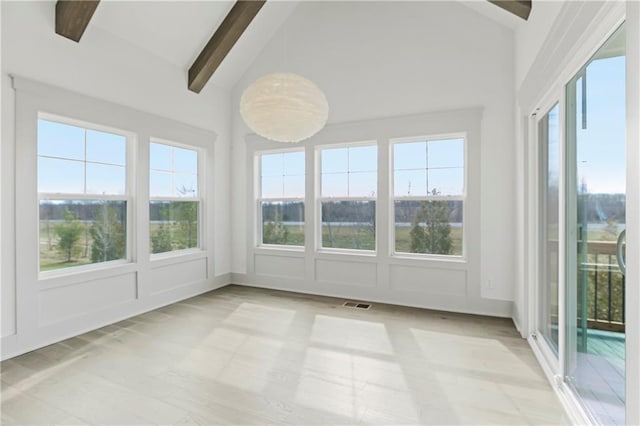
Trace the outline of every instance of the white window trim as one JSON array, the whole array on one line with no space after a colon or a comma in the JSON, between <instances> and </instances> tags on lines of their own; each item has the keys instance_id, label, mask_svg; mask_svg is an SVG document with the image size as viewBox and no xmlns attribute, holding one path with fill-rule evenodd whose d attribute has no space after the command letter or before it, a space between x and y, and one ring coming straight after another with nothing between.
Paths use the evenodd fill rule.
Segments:
<instances>
[{"instance_id":1,"label":"white window trim","mask_svg":"<svg viewBox=\"0 0 640 426\"><path fill-rule=\"evenodd\" d=\"M468 132L454 132L410 137L394 138L390 139L389 148L389 230L390 234L389 239L390 256L395 258L418 259L427 259L452 262L467 262L467 244L468 232L467 228L468 206L467 198L468 186ZM409 196L396 196L394 191L395 185L394 179L395 175L394 160L394 146L397 144L417 142L442 141L449 139L463 139L464 171L463 192L461 195L443 196L439 195ZM397 252L395 242L395 201L462 201L463 205L463 215L462 222L463 226L462 239L462 255L452 255Z\"/></svg>"},{"instance_id":2,"label":"white window trim","mask_svg":"<svg viewBox=\"0 0 640 426\"><path fill-rule=\"evenodd\" d=\"M379 158L379 153L380 147L376 139L364 141L346 142L319 145L315 147L316 171L316 182L317 194L315 198L316 221L315 226L316 244L315 251L319 253L339 253L366 256L375 256L378 249L378 223L376 219L374 230L375 239L374 244L374 249L370 250L364 249L354 249L327 247L323 247L322 230L322 203L327 201L331 202L352 201L375 201L374 215L377 220L378 198L378 192L376 183L376 197L327 196L322 196L322 151L329 149L335 149L365 147L376 146L376 158ZM330 172L326 174L343 174L360 173L347 171L345 172ZM376 159L376 180L378 180L378 163ZM374 171L362 171L362 173L371 173Z\"/></svg>"},{"instance_id":3,"label":"white window trim","mask_svg":"<svg viewBox=\"0 0 640 426\"><path fill-rule=\"evenodd\" d=\"M318 199L321 201L377 201L377 197L319 197Z\"/></svg>"},{"instance_id":4,"label":"white window trim","mask_svg":"<svg viewBox=\"0 0 640 426\"><path fill-rule=\"evenodd\" d=\"M150 228L151 224L150 217L147 225L149 229L149 255L151 262L174 257L184 256L205 251L206 249L204 221L202 219L206 211L205 205L205 197L203 197L205 181L204 177L205 171L205 160L207 153L203 148L151 136L148 141L148 148L153 143L194 151L197 153L197 182L198 188L196 197L172 197L153 196L149 195L148 200L148 209L152 201L156 201L177 202L194 201L198 202L197 246L189 248L173 250L160 253L152 253L151 238ZM149 149L149 164L147 180L150 186L151 171L161 171L158 169L152 169L150 166L150 159L151 155ZM164 171L172 175L181 173L172 170ZM191 175L193 173L182 173Z\"/></svg>"},{"instance_id":5,"label":"white window trim","mask_svg":"<svg viewBox=\"0 0 640 426\"><path fill-rule=\"evenodd\" d=\"M147 142L152 134L201 148L206 155L202 160L207 165L205 173L214 169L214 162L224 161L215 154L220 148L216 132L208 128L202 128L112 102L20 77L10 75L15 97L15 129L10 129L9 140L2 140L11 166L6 196L10 201L3 226L7 225L12 232L6 243L14 255L7 258L13 282L7 282L14 290L15 309L8 313L13 319L9 332L13 333L2 338L2 357L7 358L87 331L164 305L216 287L227 280L225 264L221 270L215 262L216 247L226 254L224 244L219 246L214 229L217 218L213 208L208 208L202 216L206 250L196 253L155 262L150 262L148 250L148 155ZM132 239L131 262L117 265L102 265L94 270L76 270L69 274L42 278L38 275L38 202L36 166L37 152L37 118L42 110L63 117L72 117L131 132L136 145L128 162L133 178L129 182L133 220L127 224ZM224 178L224 169L220 173L203 174L206 186L200 188L208 206L215 196L214 185L218 177ZM222 241L227 237L223 230Z\"/></svg>"},{"instance_id":6,"label":"white window trim","mask_svg":"<svg viewBox=\"0 0 640 426\"><path fill-rule=\"evenodd\" d=\"M101 200L126 201L130 198L126 195L111 195L107 194L103 195L99 194L87 194L65 193L38 193L38 199L41 200Z\"/></svg>"},{"instance_id":7,"label":"white window trim","mask_svg":"<svg viewBox=\"0 0 640 426\"><path fill-rule=\"evenodd\" d=\"M111 261L93 263L46 271L41 271L40 258L40 236L38 231L37 277L41 280L86 273L92 271L121 267L125 264L133 263L135 259L134 236L136 232L133 214L133 199L135 195L134 169L133 162L134 154L137 150L137 138L134 133L112 127L41 111L38 112L37 121L43 120L81 128L85 130L90 130L115 134L126 138L126 154L124 167L125 171L125 194L121 195L108 194L76 193L59 193L37 192L38 204L36 218L38 229L40 225L40 218L39 205L41 201L54 200L90 200L125 201L126 205L125 258ZM74 160L83 163L100 164L92 161L89 162L85 160ZM84 174L85 185L86 189L86 170ZM103 163L110 165L116 165L111 163ZM62 158L68 161L73 159ZM37 153L36 146L36 156L40 157ZM43 156L50 158L57 157Z\"/></svg>"},{"instance_id":8,"label":"white window trim","mask_svg":"<svg viewBox=\"0 0 640 426\"><path fill-rule=\"evenodd\" d=\"M296 252L304 252L308 237L305 232L304 238L305 242L301 245L282 244L267 244L263 243L263 229L262 206L262 202L280 202L284 203L293 202L298 202L302 203L304 212L306 201L306 193L301 197L262 197L262 172L261 159L263 155L270 155L292 153L298 152L303 154L305 167L304 176L306 189L306 180L308 175L306 164L306 153L304 147L298 147L294 148L289 148L270 150L265 150L255 151L254 156L254 183L253 187L254 191L254 213L255 217L254 238L254 247L258 249L271 250L282 250ZM307 220L306 213L303 225L304 230Z\"/></svg>"},{"instance_id":9,"label":"white window trim","mask_svg":"<svg viewBox=\"0 0 640 426\"><path fill-rule=\"evenodd\" d=\"M542 249L546 240L543 236L545 230L541 226L541 221L543 217L543 207L547 201L543 197L542 190L546 191L546 177L542 172L543 163L541 155L542 149L540 143L539 124L557 104L558 110L559 155L558 160L561 167L558 185L559 193L558 234L558 316L562 319L566 314L564 296L566 283L565 276L565 261L562 257L566 243L566 211L561 206L566 197L566 88L566 83L560 91L551 93L541 102L536 110L530 117L532 139L536 157L531 159L531 174L536 176L535 191L531 194L536 210L530 212L530 219L535 222L531 224L536 236L529 244L534 250L531 258L537 265L531 276L542 286L541 280L544 276ZM540 333L539 312L539 298L540 288L537 284L532 290L532 299L528 302L536 308L531 311L533 316L530 324L536 328L531 332L536 334L537 345L541 355L545 358L546 364L554 375L559 375L563 369L563 361L566 351L566 328L559 325L557 353Z\"/></svg>"},{"instance_id":10,"label":"white window trim","mask_svg":"<svg viewBox=\"0 0 640 426\"><path fill-rule=\"evenodd\" d=\"M347 256L350 261L378 264L376 278L378 285L383 286L395 279L389 274L396 268L413 267L445 273L452 271L465 272L470 297L493 294L487 283L488 275L480 270L483 245L481 239L480 160L482 149L482 107L465 108L334 124L329 124L315 136L296 145L294 150L306 150L305 247L296 247L294 251L282 246L258 246L256 236L260 226L256 213L256 194L260 178L256 161L256 153L274 153L292 150L292 146L274 142L253 134L246 135L245 165L247 172L245 204L247 212L245 244L247 276L256 280L272 280L274 275L264 270L264 260L272 258L281 263L293 258L298 259L301 276L283 278L287 286L293 283L323 287L325 282L317 276L320 266L319 261L339 261ZM467 252L465 259L457 258L452 259L435 255L430 257L391 256L389 207L390 140L413 139L418 135L448 135L461 133L467 134L466 172L467 176L467 197L465 205L465 240ZM317 218L319 186L317 175L319 168L317 148L349 144L355 141L364 141L368 144L378 143L378 179L376 213L376 252L365 253L359 250L318 251Z\"/></svg>"}]
</instances>

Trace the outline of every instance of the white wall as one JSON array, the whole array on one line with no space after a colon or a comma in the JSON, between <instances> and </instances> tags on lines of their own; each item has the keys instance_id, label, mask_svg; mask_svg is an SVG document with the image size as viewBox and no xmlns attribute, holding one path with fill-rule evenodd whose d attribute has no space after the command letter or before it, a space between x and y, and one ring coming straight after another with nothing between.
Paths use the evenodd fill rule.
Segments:
<instances>
[{"instance_id":1,"label":"white wall","mask_svg":"<svg viewBox=\"0 0 640 426\"><path fill-rule=\"evenodd\" d=\"M560 11L564 2L563 0L534 1L531 12L526 24L518 26L515 32L515 76L516 88L520 87L534 61L538 55L542 46Z\"/></svg>"},{"instance_id":2,"label":"white wall","mask_svg":"<svg viewBox=\"0 0 640 426\"><path fill-rule=\"evenodd\" d=\"M515 275L514 234L516 229L514 167L515 152L514 135L514 60L512 31L455 2L309 2L300 4L233 90L232 145L232 243L234 280L247 273L248 257L253 252L247 243L247 209L246 158L245 136L248 132L237 112L240 93L256 78L268 72L289 70L308 77L324 90L330 105L330 122L337 123L480 106L484 110L481 130L480 215L480 276L474 277L469 291L487 299L512 301ZM479 300L467 303L466 310L473 311ZM337 294L342 290L338 288L325 293ZM428 293L421 298L428 304Z\"/></svg>"},{"instance_id":3,"label":"white wall","mask_svg":"<svg viewBox=\"0 0 640 426\"><path fill-rule=\"evenodd\" d=\"M2 2L2 211L2 337L15 336L16 324L15 220L15 145L15 93L11 88L9 74L15 75L67 89L95 98L167 118L216 133L216 143L207 148L213 152L215 162L211 178L214 185L214 225L215 237L209 241L215 252L215 275L219 282L227 280L230 271L229 222L229 164L230 116L229 111L230 95L228 91L209 84L199 95L188 91L186 86L186 70L171 65L134 47L125 41L94 27L87 31L79 44L54 34L54 1L48 2Z\"/></svg>"}]
</instances>

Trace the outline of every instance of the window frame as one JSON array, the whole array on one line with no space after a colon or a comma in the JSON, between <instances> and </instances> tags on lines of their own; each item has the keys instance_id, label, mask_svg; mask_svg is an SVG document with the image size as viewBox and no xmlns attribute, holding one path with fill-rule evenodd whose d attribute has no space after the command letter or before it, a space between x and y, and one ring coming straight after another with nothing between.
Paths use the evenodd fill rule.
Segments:
<instances>
[{"instance_id":1,"label":"window frame","mask_svg":"<svg viewBox=\"0 0 640 426\"><path fill-rule=\"evenodd\" d=\"M314 200L315 216L316 220L314 225L316 246L315 249L317 253L339 253L366 256L376 256L378 251L378 215L380 186L379 185L379 162L381 145L374 139L351 142L343 142L318 145L314 147L315 165L315 195ZM376 147L376 193L375 197L324 197L322 194L322 151L328 149L354 148L361 147L369 147L372 146ZM374 213L375 220L374 231L375 238L373 250L363 249L353 249L330 247L323 247L322 230L323 223L322 212L322 203L325 201L332 201L336 202L345 201L371 201L375 202Z\"/></svg>"},{"instance_id":2,"label":"window frame","mask_svg":"<svg viewBox=\"0 0 640 426\"><path fill-rule=\"evenodd\" d=\"M202 219L205 212L204 204L206 199L202 195L205 190L205 181L204 177L206 152L203 148L158 137L152 136L148 138L147 144L149 154L146 181L148 190L147 207L149 209L152 202L164 201L167 202L177 202L194 201L198 202L197 215L197 246L188 248L166 251L168 252L153 253L151 243L151 220L148 216L147 224L149 237L147 243L149 248L148 253L151 261L167 258L177 257L199 252L206 250L204 223ZM197 197L152 196L150 188L151 176L152 170L158 170L151 168L151 152L150 148L152 143L188 150L195 151L197 155ZM174 174L173 169L170 173Z\"/></svg>"},{"instance_id":3,"label":"window frame","mask_svg":"<svg viewBox=\"0 0 640 426\"><path fill-rule=\"evenodd\" d=\"M308 174L306 157L307 153L303 145L292 148L257 150L254 153L254 211L256 216L254 238L254 247L259 249L274 250L286 250L300 252L304 252L307 243L308 237L305 232L303 245L281 244L265 244L263 241L263 225L262 202L301 202L305 216L303 226L306 232L306 224L308 219L306 215L306 199L307 195L306 187ZM287 154L285 153L302 153L304 158L303 162L305 183L304 182L305 193L300 197L284 197L280 198L276 197L262 197L262 156L267 155Z\"/></svg>"},{"instance_id":4,"label":"window frame","mask_svg":"<svg viewBox=\"0 0 640 426\"><path fill-rule=\"evenodd\" d=\"M468 258L467 248L468 232L467 218L468 202L468 176L469 172L468 143L469 135L467 131L441 133L395 138L389 138L389 177L388 181L389 187L389 254L392 258L407 259L416 259L435 260L447 262L467 262ZM436 196L427 194L423 196L395 196L395 186L394 147L398 144L408 143L444 141L448 139L463 139L463 190L461 195L442 195ZM395 205L396 201L462 201L462 255L444 254L398 252L396 248L396 234Z\"/></svg>"},{"instance_id":5,"label":"window frame","mask_svg":"<svg viewBox=\"0 0 640 426\"><path fill-rule=\"evenodd\" d=\"M38 172L37 162L39 157L37 144L38 140L36 135L36 192L37 196L36 221L38 242L37 273L39 279L70 275L80 274L85 272L115 267L135 262L135 249L134 240L135 230L133 201L135 192L135 171L132 165L137 143L137 139L134 133L121 129L38 110L36 123L42 120L89 130L114 134L125 138L125 191L124 195L104 194L49 192L40 192L37 183ZM64 201L66 200L107 201L122 201L126 202L125 253L124 259L119 259L103 262L92 263L45 271L41 271L40 246L40 201ZM86 170L84 171L84 179L86 184ZM82 162L87 163L86 158Z\"/></svg>"}]
</instances>

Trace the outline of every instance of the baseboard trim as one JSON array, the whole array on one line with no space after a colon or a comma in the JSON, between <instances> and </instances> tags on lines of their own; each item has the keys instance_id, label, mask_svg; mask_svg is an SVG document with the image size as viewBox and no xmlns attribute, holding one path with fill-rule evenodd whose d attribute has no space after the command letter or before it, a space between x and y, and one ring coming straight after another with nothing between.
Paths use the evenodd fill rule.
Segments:
<instances>
[{"instance_id":1,"label":"baseboard trim","mask_svg":"<svg viewBox=\"0 0 640 426\"><path fill-rule=\"evenodd\" d=\"M232 283L232 275L230 272L221 275L215 276L213 282L214 287L219 288L226 286Z\"/></svg>"},{"instance_id":2,"label":"baseboard trim","mask_svg":"<svg viewBox=\"0 0 640 426\"><path fill-rule=\"evenodd\" d=\"M77 326L78 318L73 318L73 324L65 322L39 328L34 336L23 336L16 334L5 336L0 341L2 352L1 360L3 361L40 348L101 328L156 309L211 291L216 290L231 284L231 273L226 273L215 277L211 280L184 286L159 294L150 301L143 301L146 303L131 303L124 309L119 309L119 314L114 314L108 310L97 313L88 321L89 325Z\"/></svg>"},{"instance_id":3,"label":"baseboard trim","mask_svg":"<svg viewBox=\"0 0 640 426\"><path fill-rule=\"evenodd\" d=\"M434 295L374 287L368 287L356 285L342 285L301 280L299 279L252 276L242 273L231 273L231 283L244 286L277 290L322 296L341 298L435 310L459 313L507 318L512 318L512 302L492 299L476 299L457 297L448 297L441 295ZM433 302L436 298L440 302Z\"/></svg>"},{"instance_id":4,"label":"baseboard trim","mask_svg":"<svg viewBox=\"0 0 640 426\"><path fill-rule=\"evenodd\" d=\"M513 316L511 318L516 329L521 336L522 338L526 339L527 337L523 331L517 318L515 315L511 315Z\"/></svg>"}]
</instances>

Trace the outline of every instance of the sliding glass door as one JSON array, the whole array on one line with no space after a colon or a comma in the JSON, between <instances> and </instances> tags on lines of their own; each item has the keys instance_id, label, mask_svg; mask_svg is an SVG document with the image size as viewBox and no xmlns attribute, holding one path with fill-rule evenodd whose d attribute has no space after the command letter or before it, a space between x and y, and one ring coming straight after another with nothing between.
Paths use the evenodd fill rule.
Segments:
<instances>
[{"instance_id":1,"label":"sliding glass door","mask_svg":"<svg viewBox=\"0 0 640 426\"><path fill-rule=\"evenodd\" d=\"M625 424L625 272L624 265L626 156L625 89L625 33L623 25L606 42L566 86L566 219L566 330L565 379L580 398L588 412L601 424Z\"/></svg>"}]
</instances>

